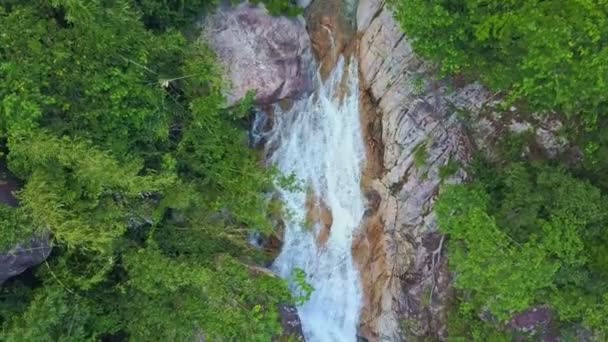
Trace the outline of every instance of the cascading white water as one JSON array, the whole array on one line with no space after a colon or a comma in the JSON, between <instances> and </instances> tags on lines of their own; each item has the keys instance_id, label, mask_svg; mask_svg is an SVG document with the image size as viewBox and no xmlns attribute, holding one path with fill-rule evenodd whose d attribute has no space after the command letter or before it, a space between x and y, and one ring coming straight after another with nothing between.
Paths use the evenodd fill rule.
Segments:
<instances>
[{"instance_id":1,"label":"cascading white water","mask_svg":"<svg viewBox=\"0 0 608 342\"><path fill-rule=\"evenodd\" d=\"M360 185L365 153L359 114L359 88L356 62L352 61L347 65L342 57L324 84L317 76L319 84L316 93L305 99L296 102L290 110L285 111L275 108L273 129L268 134L269 162L275 165L286 175L294 174L305 185L306 191L293 191L279 189L286 211L290 214L285 220L286 225L283 248L272 268L282 277L289 278L295 268L301 268L306 272L308 281L315 289L309 300L298 309L307 341L312 342L355 341L362 295L359 273L353 261L351 250L354 235L360 224L364 211L364 199ZM318 236L325 227L317 221L313 227L303 223L307 221L307 195L311 193L327 207L333 216L327 242L318 242Z\"/></svg>"}]
</instances>

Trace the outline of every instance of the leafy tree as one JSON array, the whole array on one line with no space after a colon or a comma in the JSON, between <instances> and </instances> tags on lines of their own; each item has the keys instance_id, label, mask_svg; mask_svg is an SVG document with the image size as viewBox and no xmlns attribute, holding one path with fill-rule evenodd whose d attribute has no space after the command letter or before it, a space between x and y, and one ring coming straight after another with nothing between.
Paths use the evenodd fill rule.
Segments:
<instances>
[{"instance_id":1,"label":"leafy tree","mask_svg":"<svg viewBox=\"0 0 608 342\"><path fill-rule=\"evenodd\" d=\"M608 36L608 4L601 0L540 1L536 0L515 1L439 0L391 0L396 16L407 33L413 37L416 49L422 54L439 62L445 71L452 72L479 70L476 74L493 87L511 91L515 97L523 97L530 103L543 108L556 108L564 110L568 114L584 114L586 119L593 120L597 110L606 107L606 84L608 49L604 44Z\"/></svg>"},{"instance_id":2,"label":"leafy tree","mask_svg":"<svg viewBox=\"0 0 608 342\"><path fill-rule=\"evenodd\" d=\"M25 216L24 210L17 208L11 208L3 204L0 204L0 227L2 227L0 234L0 250L5 250L18 243L26 240L36 233L34 227L29 222Z\"/></svg>"},{"instance_id":3,"label":"leafy tree","mask_svg":"<svg viewBox=\"0 0 608 342\"><path fill-rule=\"evenodd\" d=\"M14 282L4 287L0 303L1 340L55 341L60 340L190 340L204 335L212 340L237 340L246 335L253 341L267 341L280 333L278 304L294 302L283 280L252 272L248 264L267 261L267 256L245 244L249 229L271 232L264 192L270 189L275 175L262 169L258 156L247 148L241 121L249 112L249 102L228 109L222 94L223 81L212 52L205 45L188 41L179 30L213 1L115 0L4 1L0 7L0 110L0 136L10 170L26 184L18 196L22 206L16 209L0 208L0 221L7 226L0 239L4 247L35 232L49 232L54 246L52 257L36 271L34 278L28 283Z\"/></svg>"},{"instance_id":4,"label":"leafy tree","mask_svg":"<svg viewBox=\"0 0 608 342\"><path fill-rule=\"evenodd\" d=\"M449 186L441 196L437 209L440 228L451 237L450 249L451 265L456 275L455 286L463 292L466 303L479 313L487 310L499 322L504 322L514 314L535 305L549 304L564 321L582 322L599 333L605 328L606 286L608 280L595 259L605 257L606 249L599 250L598 237L605 235L606 211L604 199L597 188L570 175L561 169L545 165L514 163L496 172L478 172L482 177L474 184Z\"/></svg>"},{"instance_id":5,"label":"leafy tree","mask_svg":"<svg viewBox=\"0 0 608 342\"><path fill-rule=\"evenodd\" d=\"M447 74L461 73L481 81L493 90L500 91L504 96L506 104L516 102L530 112L557 112L564 116L565 132L571 141L581 146L585 153L585 163L581 167L587 176L592 178L606 189L608 185L603 177L608 167L608 138L603 133L608 125L608 82L608 3L603 0L521 0L515 1L493 0L389 0L396 18L410 38L416 51L423 56L439 64L442 71Z\"/></svg>"},{"instance_id":6,"label":"leafy tree","mask_svg":"<svg viewBox=\"0 0 608 342\"><path fill-rule=\"evenodd\" d=\"M59 286L48 285L34 292L33 297L26 310L20 315L13 318L5 327L4 331L0 335L3 341L95 341L101 336L91 327L95 325L96 316L93 308L88 301L72 295Z\"/></svg>"}]
</instances>

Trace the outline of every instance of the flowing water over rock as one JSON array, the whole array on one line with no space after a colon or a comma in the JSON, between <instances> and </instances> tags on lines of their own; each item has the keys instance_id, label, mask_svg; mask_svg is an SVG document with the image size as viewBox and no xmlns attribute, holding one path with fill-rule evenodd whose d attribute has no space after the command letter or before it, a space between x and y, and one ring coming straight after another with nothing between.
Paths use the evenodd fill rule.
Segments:
<instances>
[{"instance_id":1,"label":"flowing water over rock","mask_svg":"<svg viewBox=\"0 0 608 342\"><path fill-rule=\"evenodd\" d=\"M281 277L290 278L295 269L300 268L306 272L308 281L315 289L308 301L298 308L307 340L313 342L356 341L362 295L359 273L352 257L353 236L359 228L365 209L365 202L361 189L361 177L365 156L365 150L360 121L358 71L357 62L346 63L342 57L325 82L321 84L320 77L317 91L307 99L295 102L291 109L282 111L278 106L274 108L273 128L266 138L269 163L274 164L285 174L292 174L302 182L302 191L279 190L287 212L285 233L282 251L272 267ZM310 215L314 211L327 213L319 215Z\"/></svg>"}]
</instances>

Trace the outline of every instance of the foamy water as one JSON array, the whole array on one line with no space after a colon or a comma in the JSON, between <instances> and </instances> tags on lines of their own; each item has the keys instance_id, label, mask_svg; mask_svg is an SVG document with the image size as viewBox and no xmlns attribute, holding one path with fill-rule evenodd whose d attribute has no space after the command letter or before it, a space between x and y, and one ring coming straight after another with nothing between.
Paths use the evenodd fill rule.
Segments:
<instances>
[{"instance_id":1,"label":"foamy water","mask_svg":"<svg viewBox=\"0 0 608 342\"><path fill-rule=\"evenodd\" d=\"M286 224L283 249L272 267L281 277L290 278L294 269L301 268L307 273L307 280L315 289L309 301L298 308L307 341L312 342L356 341L356 332L362 299L362 292L359 274L352 257L353 235L359 227L364 211L364 199L360 185L365 154L359 112L359 88L356 62L352 61L348 66L342 58L324 84L318 79L317 93L297 102L286 112L275 107L273 130L267 134L267 147L271 147L268 160L286 174L293 174L324 203L331 212L333 219L328 239L324 244L317 244L317 237L323 228L321 224L316 223L311 227L306 223L306 191L292 192L279 188L285 207L290 214L286 219ZM256 118L256 124L260 123L261 118Z\"/></svg>"}]
</instances>

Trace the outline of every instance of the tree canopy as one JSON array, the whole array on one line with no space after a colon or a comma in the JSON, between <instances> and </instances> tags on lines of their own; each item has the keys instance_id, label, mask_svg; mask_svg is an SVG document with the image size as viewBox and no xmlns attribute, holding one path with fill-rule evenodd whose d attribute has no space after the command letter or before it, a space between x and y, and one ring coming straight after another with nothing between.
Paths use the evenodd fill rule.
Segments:
<instances>
[{"instance_id":1,"label":"tree canopy","mask_svg":"<svg viewBox=\"0 0 608 342\"><path fill-rule=\"evenodd\" d=\"M445 76L461 75L468 79L478 80L497 93L504 104L523 106L520 116L552 113L563 119L565 136L584 153L583 163L559 163L567 158L547 161L547 156L521 157L523 151L499 153L499 161L478 163L471 171L474 180L466 185L447 186L443 190L437 208L440 229L449 236L450 263L459 295L451 320L450 338L481 341L507 339L503 334L506 322L516 314L533 307L546 304L553 310L564 327L580 324L593 331L603 340L606 336L608 299L605 263L608 252L605 241L608 210L606 206L608 141L604 133L608 119L608 2L601 0L516 0L389 0L395 17L412 42L415 51L435 63ZM517 139L505 136L502 148L518 147Z\"/></svg>"},{"instance_id":2,"label":"tree canopy","mask_svg":"<svg viewBox=\"0 0 608 342\"><path fill-rule=\"evenodd\" d=\"M264 194L271 186L274 175L262 168L255 152L248 149L241 121L248 112L247 104L228 109L222 94L223 81L212 51L203 44L190 42L181 31L201 12L217 4L213 1L114 0L104 1L73 0L8 0L0 4L0 144L10 171L25 184L19 194L20 208L0 208L0 221L3 225L2 244L3 248L36 234L52 234L53 255L35 271L34 280L16 280L0 288L0 339L8 341L155 340L183 341L202 336L212 340L235 340L248 335L251 341L268 341L281 332L278 305L294 302L283 279L251 274L246 263L264 262L268 256L245 243L249 230L271 231Z\"/></svg>"},{"instance_id":3,"label":"tree canopy","mask_svg":"<svg viewBox=\"0 0 608 342\"><path fill-rule=\"evenodd\" d=\"M467 306L490 313L497 323L506 323L513 315L538 305L550 305L564 322L579 322L601 334L606 334L608 301L606 264L602 262L607 256L605 228L608 223L608 203L597 188L585 181L577 179L562 169L542 164L514 163L500 170L480 166L476 173L478 177L473 184L448 186L438 202L437 211L441 230L450 237L450 262L456 275L455 286L462 291Z\"/></svg>"},{"instance_id":4,"label":"tree canopy","mask_svg":"<svg viewBox=\"0 0 608 342\"><path fill-rule=\"evenodd\" d=\"M507 103L517 103L532 113L556 112L564 117L565 129L570 139L581 145L585 152L585 168L594 173L604 173L608 168L608 138L602 133L608 126L608 3L604 0L421 0L389 0L397 19L412 42L417 53L437 63L445 74L460 74L471 79L481 80L485 85L500 93Z\"/></svg>"}]
</instances>

